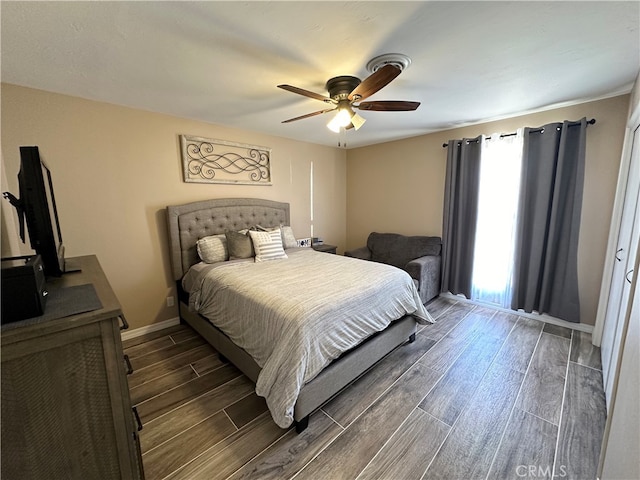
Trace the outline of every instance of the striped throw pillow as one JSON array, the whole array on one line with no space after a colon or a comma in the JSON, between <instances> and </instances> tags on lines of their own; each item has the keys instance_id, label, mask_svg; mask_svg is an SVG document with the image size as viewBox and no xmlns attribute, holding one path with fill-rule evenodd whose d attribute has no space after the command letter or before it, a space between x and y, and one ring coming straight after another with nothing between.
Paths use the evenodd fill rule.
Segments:
<instances>
[{"instance_id":1,"label":"striped throw pillow","mask_svg":"<svg viewBox=\"0 0 640 480\"><path fill-rule=\"evenodd\" d=\"M283 248L281 233L280 228L268 232L256 231L249 231L250 236L255 250L255 261L259 262L271 260L288 258Z\"/></svg>"},{"instance_id":2,"label":"striped throw pillow","mask_svg":"<svg viewBox=\"0 0 640 480\"><path fill-rule=\"evenodd\" d=\"M286 249L298 247L297 242L291 226L286 226L281 224L280 227L264 227L260 225L255 225L255 230L259 231L268 232L275 230L278 228L280 228L282 237L283 248Z\"/></svg>"}]
</instances>

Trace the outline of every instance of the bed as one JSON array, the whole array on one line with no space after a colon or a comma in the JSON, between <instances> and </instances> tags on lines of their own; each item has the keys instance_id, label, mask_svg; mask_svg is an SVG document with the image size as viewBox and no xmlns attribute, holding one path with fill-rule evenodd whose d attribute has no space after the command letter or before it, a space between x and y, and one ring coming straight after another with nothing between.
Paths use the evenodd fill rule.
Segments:
<instances>
[{"instance_id":1,"label":"bed","mask_svg":"<svg viewBox=\"0 0 640 480\"><path fill-rule=\"evenodd\" d=\"M172 273L178 289L180 319L190 325L221 354L256 384L256 393L265 397L275 422L285 429L293 422L300 433L308 424L309 415L395 348L415 339L416 325L433 321L421 303L413 282L403 277L407 273L389 266L314 251L309 248L290 248L285 251L287 259L254 262L253 258L209 264L201 263L195 244L202 238L254 228L269 230L291 224L289 203L260 199L237 198L208 200L167 207ZM367 276L370 285L357 291L350 289L357 276Z\"/></svg>"}]
</instances>

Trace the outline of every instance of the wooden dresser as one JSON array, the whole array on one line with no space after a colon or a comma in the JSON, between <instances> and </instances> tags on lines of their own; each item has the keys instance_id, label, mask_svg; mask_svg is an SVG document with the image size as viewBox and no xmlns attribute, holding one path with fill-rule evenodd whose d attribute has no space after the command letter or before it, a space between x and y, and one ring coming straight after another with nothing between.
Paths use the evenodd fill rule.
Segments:
<instances>
[{"instance_id":1,"label":"wooden dresser","mask_svg":"<svg viewBox=\"0 0 640 480\"><path fill-rule=\"evenodd\" d=\"M127 372L120 336L120 328L127 325L120 306L95 256L86 256L69 259L80 271L47 281L47 288L51 294L55 289L91 283L102 305L100 309L34 324L15 327L3 327L1 334L1 464L2 478L7 480L48 479L140 479L144 477L137 432L138 426L130 402L126 376Z\"/></svg>"}]
</instances>

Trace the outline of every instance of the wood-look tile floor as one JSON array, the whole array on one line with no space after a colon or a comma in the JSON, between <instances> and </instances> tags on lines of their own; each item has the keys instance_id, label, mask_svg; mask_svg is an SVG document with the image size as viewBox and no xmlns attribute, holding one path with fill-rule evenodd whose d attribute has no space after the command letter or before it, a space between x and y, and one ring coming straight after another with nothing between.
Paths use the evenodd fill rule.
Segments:
<instances>
[{"instance_id":1,"label":"wood-look tile floor","mask_svg":"<svg viewBox=\"0 0 640 480\"><path fill-rule=\"evenodd\" d=\"M130 393L144 423L141 438L145 475L148 480L174 479L207 480L232 478L295 479L519 479L524 478L595 479L605 420L605 407L599 350L591 345L590 335L511 314L440 297L427 306L438 323L421 328L414 343L401 346L311 416L308 429L298 436L293 429L282 430L272 420L263 399L255 395L252 383L233 366L221 362L216 352L188 326L181 325L123 342L135 371L129 377Z\"/></svg>"}]
</instances>

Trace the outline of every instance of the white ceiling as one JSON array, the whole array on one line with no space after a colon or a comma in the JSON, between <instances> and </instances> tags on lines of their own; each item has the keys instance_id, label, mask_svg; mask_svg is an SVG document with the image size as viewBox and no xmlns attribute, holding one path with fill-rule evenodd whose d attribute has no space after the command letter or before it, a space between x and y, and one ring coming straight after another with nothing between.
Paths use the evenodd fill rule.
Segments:
<instances>
[{"instance_id":1,"label":"white ceiling","mask_svg":"<svg viewBox=\"0 0 640 480\"><path fill-rule=\"evenodd\" d=\"M367 62L376 55L399 52L408 55L413 63L398 78L367 100L409 100L423 103L416 112L360 112L368 121L359 131L349 130L346 138L349 148L368 145L508 116L628 92L640 67L640 2L483 2L334 2L1 2L1 76L5 82L336 147L339 136L325 128L331 113L283 125L280 121L326 108L324 103L275 88L282 82L325 95L324 83L333 76L352 75L365 79Z\"/></svg>"}]
</instances>

